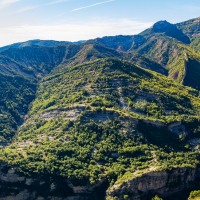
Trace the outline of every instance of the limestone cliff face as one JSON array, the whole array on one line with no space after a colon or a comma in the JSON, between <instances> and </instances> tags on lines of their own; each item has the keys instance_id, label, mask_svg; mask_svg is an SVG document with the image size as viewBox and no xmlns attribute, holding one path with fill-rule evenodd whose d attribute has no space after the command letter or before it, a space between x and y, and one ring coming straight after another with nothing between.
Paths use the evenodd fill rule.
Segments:
<instances>
[{"instance_id":1,"label":"limestone cliff face","mask_svg":"<svg viewBox=\"0 0 200 200\"><path fill-rule=\"evenodd\" d=\"M190 190L200 187L200 168L196 169L180 168L182 169L176 169L169 171L164 171L152 172L142 175L142 176L123 183L119 185L115 185L107 191L107 197L113 197L113 199L124 199L124 195L128 195L128 199L133 200L148 200L152 198L156 194L162 197L162 198L172 200L177 199L182 200L187 199Z\"/></svg>"},{"instance_id":2,"label":"limestone cliff face","mask_svg":"<svg viewBox=\"0 0 200 200\"><path fill-rule=\"evenodd\" d=\"M105 192L108 187L107 182L101 182L97 185L93 186L90 185L86 186L74 186L65 179L60 177L41 176L30 177L20 174L13 168L11 168L4 164L0 164L0 200L73 200L104 200L106 195L110 199L116 199L123 200L125 195L131 200L149 200L156 194L157 194L167 200L186 200L191 190L198 189L200 188L200 168L196 169L187 169L189 168L176 169L169 171L164 171L152 172L142 175L142 176L123 183L119 185L115 185L107 190L107 195Z\"/></svg>"},{"instance_id":3,"label":"limestone cliff face","mask_svg":"<svg viewBox=\"0 0 200 200\"><path fill-rule=\"evenodd\" d=\"M65 179L60 177L52 177L48 176L43 177L37 176L29 177L19 173L13 168L8 167L6 164L0 164L0 200L58 200L90 200L94 199L101 200L105 197L106 188L103 187L108 185L104 182L102 182L97 185L93 186L90 185L82 187L73 185Z\"/></svg>"}]
</instances>

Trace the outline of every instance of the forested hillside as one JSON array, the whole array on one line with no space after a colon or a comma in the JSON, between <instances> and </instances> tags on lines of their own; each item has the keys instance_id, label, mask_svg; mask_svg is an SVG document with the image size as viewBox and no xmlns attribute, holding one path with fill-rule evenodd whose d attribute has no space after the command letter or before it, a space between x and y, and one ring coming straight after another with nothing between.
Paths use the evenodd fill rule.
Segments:
<instances>
[{"instance_id":1,"label":"forested hillside","mask_svg":"<svg viewBox=\"0 0 200 200\"><path fill-rule=\"evenodd\" d=\"M171 24L166 21L160 21L138 35L132 36L115 36L74 43L70 42L45 41L37 40L14 44L0 49L0 157L1 161L0 170L0 199L13 198L18 194L20 199L104 199L151 199L156 195L168 199L175 198L177 194L183 199L187 198L192 190L200 189L199 180L200 152L200 52L199 48L200 32L199 28L200 18L177 24Z\"/></svg>"}]
</instances>

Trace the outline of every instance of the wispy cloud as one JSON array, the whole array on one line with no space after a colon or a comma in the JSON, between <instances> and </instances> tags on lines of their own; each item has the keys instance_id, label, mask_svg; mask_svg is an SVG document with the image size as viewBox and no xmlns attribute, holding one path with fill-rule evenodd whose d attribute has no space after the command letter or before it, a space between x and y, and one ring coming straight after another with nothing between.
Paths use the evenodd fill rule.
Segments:
<instances>
[{"instance_id":1,"label":"wispy cloud","mask_svg":"<svg viewBox=\"0 0 200 200\"><path fill-rule=\"evenodd\" d=\"M70 0L55 0L44 4L36 5L30 6L32 5L24 7L16 11L15 13L18 14L29 11L37 9L43 7L54 5L67 2L72 1Z\"/></svg>"},{"instance_id":2,"label":"wispy cloud","mask_svg":"<svg viewBox=\"0 0 200 200\"><path fill-rule=\"evenodd\" d=\"M133 35L138 33L151 26L154 22L143 22L137 21L133 19L110 19L104 18L106 19L96 20L84 23L65 23L53 25L39 25L31 26L31 25L11 27L1 27L0 42L0 46L22 41L39 38L40 39L51 40L74 41L92 39L92 38L101 37L108 35Z\"/></svg>"},{"instance_id":3,"label":"wispy cloud","mask_svg":"<svg viewBox=\"0 0 200 200\"><path fill-rule=\"evenodd\" d=\"M15 12L17 14L29 11L33 10L38 8L40 6L27 6L25 7L24 7L20 9Z\"/></svg>"},{"instance_id":4,"label":"wispy cloud","mask_svg":"<svg viewBox=\"0 0 200 200\"><path fill-rule=\"evenodd\" d=\"M17 3L18 2L22 0L0 0L0 9L3 8L10 6L13 4Z\"/></svg>"},{"instance_id":5,"label":"wispy cloud","mask_svg":"<svg viewBox=\"0 0 200 200\"><path fill-rule=\"evenodd\" d=\"M53 5L62 3L72 1L70 0L57 0L50 2L44 5Z\"/></svg>"},{"instance_id":6,"label":"wispy cloud","mask_svg":"<svg viewBox=\"0 0 200 200\"><path fill-rule=\"evenodd\" d=\"M108 1L104 1L97 3L93 4L82 7L77 8L72 10L72 12L78 11L89 8L104 4L116 1L117 0L106 0Z\"/></svg>"}]
</instances>

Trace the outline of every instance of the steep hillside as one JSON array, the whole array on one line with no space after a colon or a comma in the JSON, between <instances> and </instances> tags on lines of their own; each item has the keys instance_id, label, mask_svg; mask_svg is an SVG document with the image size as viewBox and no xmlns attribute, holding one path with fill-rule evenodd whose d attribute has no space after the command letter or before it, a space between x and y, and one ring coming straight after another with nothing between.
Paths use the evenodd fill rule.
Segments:
<instances>
[{"instance_id":1,"label":"steep hillside","mask_svg":"<svg viewBox=\"0 0 200 200\"><path fill-rule=\"evenodd\" d=\"M199 64L197 53L199 50L199 18L198 18L181 23L177 24L171 24L166 21L161 21L156 23L151 27L138 35L134 36L122 36L110 37L98 38L95 40L89 42L103 45L107 47L112 48L118 51L129 52L134 51L143 56L155 62L160 65L168 71L169 77L171 77L178 81L178 82L194 88L199 89L199 84L198 77L200 77L199 68ZM195 62L190 62L190 71L185 70L185 62L188 60L185 55L191 56L193 59L195 56ZM190 77L191 79L191 74L195 74L194 81L185 81L185 77Z\"/></svg>"},{"instance_id":2,"label":"steep hillside","mask_svg":"<svg viewBox=\"0 0 200 200\"><path fill-rule=\"evenodd\" d=\"M179 23L175 26L177 26L179 30L180 29L190 38L191 42L190 46L196 50L196 51L200 51L199 40L200 42L200 17L198 18L193 19L180 23Z\"/></svg>"},{"instance_id":3,"label":"steep hillside","mask_svg":"<svg viewBox=\"0 0 200 200\"><path fill-rule=\"evenodd\" d=\"M76 44L84 44L85 41L70 42L66 41L62 41L46 40L42 40L36 39L38 40L31 40L24 42L17 43L9 45L2 47L0 47L0 51L3 51L11 48L15 48L30 47L38 46L39 47L54 47L59 45L63 46L61 45Z\"/></svg>"},{"instance_id":4,"label":"steep hillside","mask_svg":"<svg viewBox=\"0 0 200 200\"><path fill-rule=\"evenodd\" d=\"M93 190L88 193L88 188L103 184L112 186L123 182L134 178L135 173L146 173L150 171L180 167L196 167L199 163L198 144L191 141L199 139L199 120L200 102L197 91L180 85L170 79L157 73L137 67L130 62L121 61L116 59L99 59L94 61L74 66L63 68L62 72L45 77L40 83L36 98L33 102L25 123L21 127L12 144L2 151L2 159L19 171L32 177L38 174L48 176L58 180L64 178L68 181L65 188L71 188L74 194L90 194Z\"/></svg>"},{"instance_id":5,"label":"steep hillside","mask_svg":"<svg viewBox=\"0 0 200 200\"><path fill-rule=\"evenodd\" d=\"M66 50L66 46L56 47L44 47L34 46L32 47L11 48L10 48L2 52L1 51L1 55L5 56L24 66L28 71L29 69L29 74L31 74L36 77L38 76L42 76L48 73L56 66L61 62L65 54Z\"/></svg>"},{"instance_id":6,"label":"steep hillside","mask_svg":"<svg viewBox=\"0 0 200 200\"><path fill-rule=\"evenodd\" d=\"M35 82L28 80L25 78L16 75L16 76L9 75L4 75L0 73L0 78L1 82L0 87L0 137L0 144L1 146L6 144L6 142L9 142L16 132L17 127L23 122L23 116L27 113L29 104L33 100L35 96L36 86Z\"/></svg>"},{"instance_id":7,"label":"steep hillside","mask_svg":"<svg viewBox=\"0 0 200 200\"><path fill-rule=\"evenodd\" d=\"M196 51L200 52L200 37L195 37L197 38L193 39L190 46Z\"/></svg>"},{"instance_id":8,"label":"steep hillside","mask_svg":"<svg viewBox=\"0 0 200 200\"><path fill-rule=\"evenodd\" d=\"M182 32L182 30L177 28L177 26L166 21L160 21L156 23L150 28L139 34L141 35L145 37L145 38L151 36L152 34L156 34L156 33L165 35L166 36L173 38L183 43L188 44L190 43L190 41L189 37Z\"/></svg>"},{"instance_id":9,"label":"steep hillside","mask_svg":"<svg viewBox=\"0 0 200 200\"><path fill-rule=\"evenodd\" d=\"M63 62L62 61L61 66L72 65L80 64L86 62L94 60L100 58L118 58L118 59L130 61L144 68L145 68L158 72L162 74L167 75L167 70L157 63L141 55L134 51L126 52L118 51L111 48L105 47L104 45L94 44L86 44L81 47L79 52L75 55L69 59L65 58ZM60 68L56 68L57 71Z\"/></svg>"},{"instance_id":10,"label":"steep hillside","mask_svg":"<svg viewBox=\"0 0 200 200\"><path fill-rule=\"evenodd\" d=\"M21 124L29 106L35 95L38 81L53 70L57 72L64 66L69 65L73 65L100 58L112 57L129 60L144 67L166 74L166 70L156 63L142 56L133 52L128 53L118 52L112 49L98 45L77 45L73 44L67 45L60 45L52 47L48 47L49 41L45 47L33 45L34 46L28 45L9 48L0 53L0 70L1 80L0 93L1 99L0 101L1 109L0 113L4 116L0 121L0 130L2 134L2 141L10 140L19 125Z\"/></svg>"},{"instance_id":11,"label":"steep hillside","mask_svg":"<svg viewBox=\"0 0 200 200\"><path fill-rule=\"evenodd\" d=\"M25 116L28 110L28 108L35 96L38 83L38 81L66 59L72 57L79 51L80 47L76 45L69 45L65 46L45 47L34 46L30 47L10 48L1 52L0 55L0 107L0 134L1 132L0 142L4 145L11 140L12 136L16 133L17 127L22 124Z\"/></svg>"},{"instance_id":12,"label":"steep hillside","mask_svg":"<svg viewBox=\"0 0 200 200\"><path fill-rule=\"evenodd\" d=\"M0 142L1 146L3 146L10 142L12 138L15 134L18 126L22 124L23 118L28 111L28 107L32 100L34 99L36 90L36 84L37 82L35 78L33 73L25 66L8 57L1 55L0 58L0 117Z\"/></svg>"},{"instance_id":13,"label":"steep hillside","mask_svg":"<svg viewBox=\"0 0 200 200\"><path fill-rule=\"evenodd\" d=\"M25 66L19 63L18 63L13 59L3 55L0 55L0 73L6 75L18 75L27 77L28 76L32 77L35 75L31 74L31 70L29 69Z\"/></svg>"},{"instance_id":14,"label":"steep hillside","mask_svg":"<svg viewBox=\"0 0 200 200\"><path fill-rule=\"evenodd\" d=\"M146 41L145 38L139 35L129 36L123 36L121 35L117 36L107 36L102 38L98 38L94 40L90 40L85 43L95 43L106 46L107 47L120 51L127 51L132 50L137 48L141 45Z\"/></svg>"},{"instance_id":15,"label":"steep hillside","mask_svg":"<svg viewBox=\"0 0 200 200\"><path fill-rule=\"evenodd\" d=\"M199 153L200 145L200 83L199 18L176 24L171 24L165 21L158 22L140 34L133 36L121 36L105 37L76 43L34 40L16 44L0 48L0 174L0 200L17 198L25 200L34 199L96 199L101 200L106 198L110 200L119 199L149 200L156 195L171 200L180 197L184 200L189 196L189 192L200 188L199 182L200 172L200 157Z\"/></svg>"},{"instance_id":16,"label":"steep hillside","mask_svg":"<svg viewBox=\"0 0 200 200\"><path fill-rule=\"evenodd\" d=\"M185 34L192 39L193 39L200 36L200 17L193 19L183 22L176 24L177 28L183 31L184 35Z\"/></svg>"},{"instance_id":17,"label":"steep hillside","mask_svg":"<svg viewBox=\"0 0 200 200\"><path fill-rule=\"evenodd\" d=\"M40 74L49 73L54 68L61 63L68 64L76 64L91 60L95 60L96 58L113 57L127 60L131 60L141 66L169 76L172 77L179 82L197 89L199 89L199 83L196 77L200 76L199 72L197 51L199 51L199 45L198 28L199 18L176 24L171 24L166 21L161 21L156 23L151 27L138 35L132 36L117 36L98 38L94 40L89 40L84 43L80 42L74 44L66 42L48 41L33 40L5 47L3 52L1 54L11 58L18 63L24 62L29 71L33 70L31 66L37 65L38 71L33 73L38 73L39 76L43 76ZM190 77L190 70L185 70L186 55L190 57L191 53L193 59L195 56L195 62L191 62L190 65L191 73L196 75L194 81L185 81L183 77Z\"/></svg>"}]
</instances>

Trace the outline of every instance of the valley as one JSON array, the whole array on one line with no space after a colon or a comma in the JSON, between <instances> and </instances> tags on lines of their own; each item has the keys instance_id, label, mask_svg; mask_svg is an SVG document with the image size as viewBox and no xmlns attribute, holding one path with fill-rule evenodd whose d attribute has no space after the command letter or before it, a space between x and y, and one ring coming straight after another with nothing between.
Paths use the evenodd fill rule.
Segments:
<instances>
[{"instance_id":1,"label":"valley","mask_svg":"<svg viewBox=\"0 0 200 200\"><path fill-rule=\"evenodd\" d=\"M0 185L0 199L28 199L74 199L96 199L119 200L128 199L149 200L157 195L165 200L179 198L187 200L191 191L200 189L199 181L200 175L200 51L200 17L182 23L172 24L166 21L160 21L138 35L130 36L108 36L91 40L78 42L65 42L34 40L7 46L0 49Z\"/></svg>"}]
</instances>

